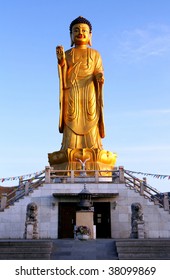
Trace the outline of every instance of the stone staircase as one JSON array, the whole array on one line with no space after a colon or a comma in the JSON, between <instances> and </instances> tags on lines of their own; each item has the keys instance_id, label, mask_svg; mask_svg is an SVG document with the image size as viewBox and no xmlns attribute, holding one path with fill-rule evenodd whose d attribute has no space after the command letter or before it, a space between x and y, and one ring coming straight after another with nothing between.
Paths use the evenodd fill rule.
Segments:
<instances>
[{"instance_id":1,"label":"stone staircase","mask_svg":"<svg viewBox=\"0 0 170 280\"><path fill-rule=\"evenodd\" d=\"M101 239L83 241L72 239L55 239L51 240L0 240L0 260L170 260L170 239Z\"/></svg>"},{"instance_id":2,"label":"stone staircase","mask_svg":"<svg viewBox=\"0 0 170 280\"><path fill-rule=\"evenodd\" d=\"M170 239L119 239L115 240L118 257L119 260L170 260Z\"/></svg>"},{"instance_id":3,"label":"stone staircase","mask_svg":"<svg viewBox=\"0 0 170 280\"><path fill-rule=\"evenodd\" d=\"M100 239L84 241L69 239L55 239L57 240L53 240L53 247L51 257L52 260L117 260L118 258L115 245L115 241L112 239Z\"/></svg>"},{"instance_id":4,"label":"stone staircase","mask_svg":"<svg viewBox=\"0 0 170 280\"><path fill-rule=\"evenodd\" d=\"M49 260L52 248L52 241L40 240L0 240L0 259L3 260Z\"/></svg>"}]
</instances>

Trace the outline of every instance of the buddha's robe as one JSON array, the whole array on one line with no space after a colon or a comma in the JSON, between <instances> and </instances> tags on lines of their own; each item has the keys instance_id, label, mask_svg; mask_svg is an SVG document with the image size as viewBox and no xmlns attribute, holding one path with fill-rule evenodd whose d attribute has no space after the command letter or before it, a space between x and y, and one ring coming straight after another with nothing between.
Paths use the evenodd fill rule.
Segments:
<instances>
[{"instance_id":1,"label":"buddha's robe","mask_svg":"<svg viewBox=\"0 0 170 280\"><path fill-rule=\"evenodd\" d=\"M60 91L60 112L59 131L63 134L62 149L73 148L95 148L102 149L101 138L105 137L103 114L103 106L102 85L98 83L95 77L97 73L103 73L103 69L101 57L97 51L90 48L82 49L73 48L65 52L65 60L62 65L58 65L59 69Z\"/></svg>"}]
</instances>

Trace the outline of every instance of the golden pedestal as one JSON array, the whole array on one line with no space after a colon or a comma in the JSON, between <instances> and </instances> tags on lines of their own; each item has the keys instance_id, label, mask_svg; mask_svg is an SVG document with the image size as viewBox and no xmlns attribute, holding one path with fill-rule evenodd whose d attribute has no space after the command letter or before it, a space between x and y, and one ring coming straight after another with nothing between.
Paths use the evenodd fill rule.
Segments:
<instances>
[{"instance_id":1,"label":"golden pedestal","mask_svg":"<svg viewBox=\"0 0 170 280\"><path fill-rule=\"evenodd\" d=\"M83 168L83 163L84 165L84 169L85 171L90 173L95 170L99 170L112 171L114 167L116 162L117 156L116 154L106 150L93 149L87 148L79 149L75 148L77 149L72 149L62 150L51 153L48 154L48 157L50 166L54 168L54 170L82 170ZM107 172L100 172L102 177L103 176L108 175Z\"/></svg>"}]
</instances>

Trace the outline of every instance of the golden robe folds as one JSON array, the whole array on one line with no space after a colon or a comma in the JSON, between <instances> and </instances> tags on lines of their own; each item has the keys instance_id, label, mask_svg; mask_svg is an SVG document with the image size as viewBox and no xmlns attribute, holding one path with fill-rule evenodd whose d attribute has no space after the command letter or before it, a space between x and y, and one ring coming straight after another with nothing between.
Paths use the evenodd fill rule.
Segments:
<instances>
[{"instance_id":1,"label":"golden robe folds","mask_svg":"<svg viewBox=\"0 0 170 280\"><path fill-rule=\"evenodd\" d=\"M60 89L60 116L59 131L64 134L61 149L65 149L69 148L73 149L78 148L95 148L102 149L101 138L104 138L105 134L104 129L103 110L103 106L102 85L98 83L95 77L98 74L103 72L102 60L100 55L96 50L89 48L83 49L73 48L65 52L65 60L62 65L58 65L59 69Z\"/></svg>"}]
</instances>

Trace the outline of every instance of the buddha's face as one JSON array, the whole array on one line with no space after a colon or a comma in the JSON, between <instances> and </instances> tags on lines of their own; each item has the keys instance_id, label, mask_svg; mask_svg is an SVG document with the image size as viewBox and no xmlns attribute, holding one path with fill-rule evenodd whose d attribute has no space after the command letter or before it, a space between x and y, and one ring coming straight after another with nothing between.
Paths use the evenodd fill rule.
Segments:
<instances>
[{"instance_id":1,"label":"buddha's face","mask_svg":"<svg viewBox=\"0 0 170 280\"><path fill-rule=\"evenodd\" d=\"M88 25L83 23L79 23L81 24L75 24L72 28L71 38L73 43L76 45L85 45L89 44L89 42L91 38L91 33Z\"/></svg>"}]
</instances>

